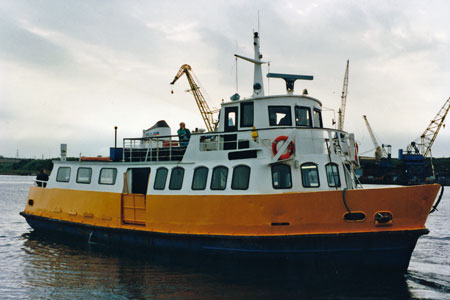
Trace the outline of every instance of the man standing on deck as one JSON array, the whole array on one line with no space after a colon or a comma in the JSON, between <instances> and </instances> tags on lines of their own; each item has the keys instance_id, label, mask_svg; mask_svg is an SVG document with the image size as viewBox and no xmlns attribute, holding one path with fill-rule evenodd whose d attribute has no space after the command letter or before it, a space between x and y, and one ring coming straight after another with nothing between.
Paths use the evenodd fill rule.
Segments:
<instances>
[{"instance_id":1,"label":"man standing on deck","mask_svg":"<svg viewBox=\"0 0 450 300\"><path fill-rule=\"evenodd\" d=\"M48 176L45 168L42 168L40 172L37 176L36 178L36 182L39 187L46 187L47 183L47 182L49 178Z\"/></svg>"},{"instance_id":2,"label":"man standing on deck","mask_svg":"<svg viewBox=\"0 0 450 300\"><path fill-rule=\"evenodd\" d=\"M188 144L190 139L191 134L190 130L185 127L185 123L183 122L180 123L180 128L177 132L179 138L180 146L185 147L187 147Z\"/></svg>"}]
</instances>

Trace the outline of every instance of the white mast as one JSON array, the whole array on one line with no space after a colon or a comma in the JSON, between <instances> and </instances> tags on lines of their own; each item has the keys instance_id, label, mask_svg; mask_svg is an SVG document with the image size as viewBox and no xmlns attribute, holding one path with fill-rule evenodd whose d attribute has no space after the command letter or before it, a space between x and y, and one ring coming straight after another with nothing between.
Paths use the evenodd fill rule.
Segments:
<instances>
[{"instance_id":1,"label":"white mast","mask_svg":"<svg viewBox=\"0 0 450 300\"><path fill-rule=\"evenodd\" d=\"M236 57L243 59L250 62L254 63L254 74L253 93L252 97L263 97L264 95L264 87L263 82L262 69L261 65L266 62L262 61L261 62L262 55L260 52L260 45L258 32L254 32L254 59L249 58L239 55L235 54Z\"/></svg>"}]
</instances>

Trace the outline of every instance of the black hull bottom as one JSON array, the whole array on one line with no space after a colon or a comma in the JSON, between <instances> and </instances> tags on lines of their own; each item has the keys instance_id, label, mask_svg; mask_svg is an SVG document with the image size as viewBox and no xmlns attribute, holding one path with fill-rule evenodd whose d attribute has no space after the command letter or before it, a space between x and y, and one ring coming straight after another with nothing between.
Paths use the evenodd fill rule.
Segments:
<instances>
[{"instance_id":1,"label":"black hull bottom","mask_svg":"<svg viewBox=\"0 0 450 300\"><path fill-rule=\"evenodd\" d=\"M75 237L86 243L113 245L119 244L136 248L145 248L150 249L151 253L180 254L194 255L202 257L251 261L296 264L305 268L310 267L314 269L324 267L336 269L344 269L353 271L373 269L399 273L405 273L408 267L411 255L419 236L429 233L427 229L406 231L309 235L285 236L241 237L170 234L100 227L46 218L32 215L22 212L28 223L36 232L49 232L62 234L64 239L69 239Z\"/></svg>"}]
</instances>

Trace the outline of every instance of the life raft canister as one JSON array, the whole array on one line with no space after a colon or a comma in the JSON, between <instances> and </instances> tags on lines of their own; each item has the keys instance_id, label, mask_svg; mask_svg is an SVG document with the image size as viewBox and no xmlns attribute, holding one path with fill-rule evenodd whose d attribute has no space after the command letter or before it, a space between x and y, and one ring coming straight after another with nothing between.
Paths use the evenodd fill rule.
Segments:
<instances>
[{"instance_id":1,"label":"life raft canister","mask_svg":"<svg viewBox=\"0 0 450 300\"><path fill-rule=\"evenodd\" d=\"M284 160L289 158L295 151L295 145L293 141L292 140L288 146L287 150L287 152L281 155L280 154L279 160ZM276 155L278 151L277 146L280 141L287 141L288 139L288 137L283 135L276 138L275 138L272 144L272 149L273 155Z\"/></svg>"},{"instance_id":2,"label":"life raft canister","mask_svg":"<svg viewBox=\"0 0 450 300\"><path fill-rule=\"evenodd\" d=\"M354 160L357 161L358 161L358 154L359 150L358 147L358 143L355 142L354 146L355 148L355 155Z\"/></svg>"}]
</instances>

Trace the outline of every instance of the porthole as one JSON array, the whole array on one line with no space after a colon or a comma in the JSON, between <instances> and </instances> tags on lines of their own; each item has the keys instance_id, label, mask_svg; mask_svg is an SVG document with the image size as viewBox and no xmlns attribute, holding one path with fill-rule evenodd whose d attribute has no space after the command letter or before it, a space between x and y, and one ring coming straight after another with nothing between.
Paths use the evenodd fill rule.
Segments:
<instances>
[{"instance_id":1,"label":"porthole","mask_svg":"<svg viewBox=\"0 0 450 300\"><path fill-rule=\"evenodd\" d=\"M351 213L346 213L344 216L344 220L347 222L360 222L365 221L366 217L366 215L362 212L349 212Z\"/></svg>"}]
</instances>

